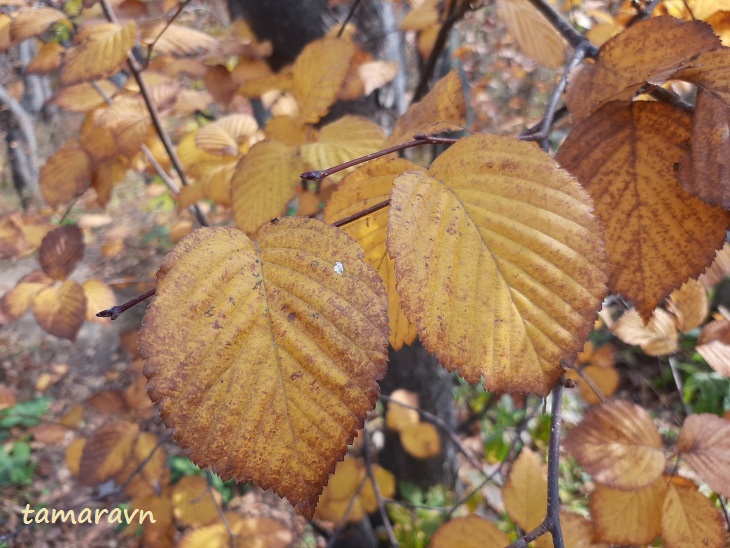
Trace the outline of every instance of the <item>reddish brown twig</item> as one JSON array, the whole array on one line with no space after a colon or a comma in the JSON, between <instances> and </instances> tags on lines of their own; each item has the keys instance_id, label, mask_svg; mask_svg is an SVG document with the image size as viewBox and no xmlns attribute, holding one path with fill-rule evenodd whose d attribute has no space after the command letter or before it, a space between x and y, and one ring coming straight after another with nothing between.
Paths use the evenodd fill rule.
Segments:
<instances>
[{"instance_id":1,"label":"reddish brown twig","mask_svg":"<svg viewBox=\"0 0 730 548\"><path fill-rule=\"evenodd\" d=\"M134 298L127 302L99 312L95 315L98 317L108 317L115 321L122 313L150 297L154 295L156 291L156 287Z\"/></svg>"}]
</instances>

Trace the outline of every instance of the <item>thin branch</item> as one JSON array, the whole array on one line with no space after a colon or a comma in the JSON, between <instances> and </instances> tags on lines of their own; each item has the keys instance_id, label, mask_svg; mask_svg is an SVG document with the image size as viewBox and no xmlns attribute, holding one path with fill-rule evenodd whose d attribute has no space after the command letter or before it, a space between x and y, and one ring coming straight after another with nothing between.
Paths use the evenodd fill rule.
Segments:
<instances>
[{"instance_id":1,"label":"thin branch","mask_svg":"<svg viewBox=\"0 0 730 548\"><path fill-rule=\"evenodd\" d=\"M375 159L403 150L414 147L429 144L453 144L459 139L438 137L422 134L415 134L414 140L387 148L377 152L366 155L332 167L325 170L303 172L299 177L306 181L313 181L320 183L327 177L333 174L366 162Z\"/></svg>"},{"instance_id":2,"label":"thin branch","mask_svg":"<svg viewBox=\"0 0 730 548\"><path fill-rule=\"evenodd\" d=\"M567 86L569 74L586 57L588 44L584 43L576 48L570 60L565 67L559 83L553 91L543 119L539 124L539 131L532 133L524 132L518 137L523 140L534 141L538 141L542 149L547 152L549 149L549 137L551 129L555 121L557 111L563 94Z\"/></svg>"},{"instance_id":3,"label":"thin branch","mask_svg":"<svg viewBox=\"0 0 730 548\"><path fill-rule=\"evenodd\" d=\"M332 548L338 540L339 533L346 524L347 523L346 519L351 511L355 501L359 496L368 478L365 475L361 480L359 484L348 503L348 504L340 519L336 525L330 538L327 544L327 548Z\"/></svg>"},{"instance_id":4,"label":"thin branch","mask_svg":"<svg viewBox=\"0 0 730 548\"><path fill-rule=\"evenodd\" d=\"M547 499L547 512L543 521L539 526L508 546L508 548L526 548L529 543L548 532L552 535L553 544L555 548L564 548L564 544L559 514L560 508L559 489L558 485L559 475L559 460L561 429L562 395L564 377L556 383L552 393L551 420L551 428L548 452L548 476Z\"/></svg>"},{"instance_id":5,"label":"thin branch","mask_svg":"<svg viewBox=\"0 0 730 548\"><path fill-rule=\"evenodd\" d=\"M729 515L727 506L726 502L721 495L718 494L718 498L726 523L726 529L730 531L730 515Z\"/></svg>"},{"instance_id":6,"label":"thin branch","mask_svg":"<svg viewBox=\"0 0 730 548\"><path fill-rule=\"evenodd\" d=\"M230 546L235 546L235 538L236 536L232 530L223 510L221 506L213 495L213 473L209 468L205 470L206 476L206 490L216 508L218 514L227 532Z\"/></svg>"},{"instance_id":7,"label":"thin branch","mask_svg":"<svg viewBox=\"0 0 730 548\"><path fill-rule=\"evenodd\" d=\"M370 445L370 441L368 437L367 424L363 427L363 452L367 476L370 480L372 484L379 511L386 533L391 544L391 546L396 547L399 545L394 533L392 525L386 509L380 488L373 473L372 468Z\"/></svg>"},{"instance_id":8,"label":"thin branch","mask_svg":"<svg viewBox=\"0 0 730 548\"><path fill-rule=\"evenodd\" d=\"M607 400L605 396L598 387L589 376L585 373L584 369L576 366L572 364L568 366L566 363L565 367L574 370L588 386L594 393L599 400L604 404Z\"/></svg>"},{"instance_id":9,"label":"thin branch","mask_svg":"<svg viewBox=\"0 0 730 548\"><path fill-rule=\"evenodd\" d=\"M146 68L149 63L155 46L158 41L162 36L165 33L175 20L183 11L192 0L185 0L179 3L177 9L170 19L166 23L165 25L154 39L151 44L147 45L148 51L144 64Z\"/></svg>"},{"instance_id":10,"label":"thin branch","mask_svg":"<svg viewBox=\"0 0 730 548\"><path fill-rule=\"evenodd\" d=\"M150 92L142 75L142 71L131 51L127 57L127 64L137 84L151 120L157 134L160 139L167 154L183 186L189 186L190 183L169 136L163 126L158 112L152 100ZM109 0L99 0L107 19L111 22L119 25L119 21L114 12ZM211 226L207 220L202 212L197 206L193 206L196 219L202 226Z\"/></svg>"},{"instance_id":11,"label":"thin branch","mask_svg":"<svg viewBox=\"0 0 730 548\"><path fill-rule=\"evenodd\" d=\"M585 55L589 58L597 58L599 49L580 33L551 6L544 0L528 0L548 21L574 49L585 48Z\"/></svg>"},{"instance_id":12,"label":"thin branch","mask_svg":"<svg viewBox=\"0 0 730 548\"><path fill-rule=\"evenodd\" d=\"M679 398L686 416L689 416L692 412L684 397L684 389L682 379L678 369L676 357L669 357L668 361L672 375L676 385L679 394Z\"/></svg>"},{"instance_id":13,"label":"thin branch","mask_svg":"<svg viewBox=\"0 0 730 548\"><path fill-rule=\"evenodd\" d=\"M626 28L633 26L636 23L642 20L649 18L656 7L660 4L662 0L652 0L645 9L637 9L638 13L627 23Z\"/></svg>"},{"instance_id":14,"label":"thin branch","mask_svg":"<svg viewBox=\"0 0 730 548\"><path fill-rule=\"evenodd\" d=\"M361 0L355 0L352 5L337 34L337 38L341 37L347 25L350 21L354 15L360 5Z\"/></svg>"},{"instance_id":15,"label":"thin branch","mask_svg":"<svg viewBox=\"0 0 730 548\"><path fill-rule=\"evenodd\" d=\"M462 0L456 9L449 15L440 28L427 62L422 71L411 102L412 104L420 100L427 93L429 86L429 82L433 75L437 61L445 46L449 34L454 25L463 18L470 5L470 0Z\"/></svg>"},{"instance_id":16,"label":"thin branch","mask_svg":"<svg viewBox=\"0 0 730 548\"><path fill-rule=\"evenodd\" d=\"M122 313L147 299L155 294L157 288L154 288L134 298L127 302L99 312L96 315L97 317L110 318L115 321Z\"/></svg>"},{"instance_id":17,"label":"thin branch","mask_svg":"<svg viewBox=\"0 0 730 548\"><path fill-rule=\"evenodd\" d=\"M368 215L384 208L390 205L390 199L388 199L349 216L342 219L333 223L332 222L332 226L341 227L355 221L360 219Z\"/></svg>"}]
</instances>

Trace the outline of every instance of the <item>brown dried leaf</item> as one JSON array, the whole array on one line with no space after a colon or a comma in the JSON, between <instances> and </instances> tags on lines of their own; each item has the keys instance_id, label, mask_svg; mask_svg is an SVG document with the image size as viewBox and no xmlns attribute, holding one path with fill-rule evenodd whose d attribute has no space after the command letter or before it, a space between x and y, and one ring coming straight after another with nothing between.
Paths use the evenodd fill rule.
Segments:
<instances>
[{"instance_id":1,"label":"brown dried leaf","mask_svg":"<svg viewBox=\"0 0 730 548\"><path fill-rule=\"evenodd\" d=\"M707 482L714 491L726 497L730 496L730 476L727 472L730 468L730 421L711 414L695 414L687 417L684 422L678 442L678 449L685 461L694 468L703 480Z\"/></svg>"},{"instance_id":2,"label":"brown dried leaf","mask_svg":"<svg viewBox=\"0 0 730 548\"><path fill-rule=\"evenodd\" d=\"M725 377L730 378L730 321L722 319L710 322L703 329L697 342L696 350L714 370Z\"/></svg>"},{"instance_id":3,"label":"brown dried leaf","mask_svg":"<svg viewBox=\"0 0 730 548\"><path fill-rule=\"evenodd\" d=\"M210 154L226 156L237 156L239 152L239 145L255 134L258 130L258 125L253 116L246 114L232 114L223 117L201 128L195 135L195 143L198 148Z\"/></svg>"},{"instance_id":4,"label":"brown dried leaf","mask_svg":"<svg viewBox=\"0 0 730 548\"><path fill-rule=\"evenodd\" d=\"M564 442L565 449L574 456L580 465L600 483L620 489L637 489L654 483L664 470L666 461L663 451L662 441L650 417L644 409L628 402L620 400L592 408L577 427L570 432Z\"/></svg>"},{"instance_id":5,"label":"brown dried leaf","mask_svg":"<svg viewBox=\"0 0 730 548\"><path fill-rule=\"evenodd\" d=\"M53 284L53 280L48 278L41 270L33 271L26 275L10 290L4 295L0 301L0 309L12 320L17 320L29 310L32 305L35 298L40 291Z\"/></svg>"},{"instance_id":6,"label":"brown dried leaf","mask_svg":"<svg viewBox=\"0 0 730 548\"><path fill-rule=\"evenodd\" d=\"M16 397L14 391L8 387L4 384L0 384L0 410L9 408L15 406L16 402Z\"/></svg>"},{"instance_id":7,"label":"brown dried leaf","mask_svg":"<svg viewBox=\"0 0 730 548\"><path fill-rule=\"evenodd\" d=\"M627 310L613 325L611 329L622 341L628 344L640 346L645 353L652 356L661 356L670 354L678 349L678 335L673 316L661 308L657 308L646 326L638 312L634 309Z\"/></svg>"},{"instance_id":8,"label":"brown dried leaf","mask_svg":"<svg viewBox=\"0 0 730 548\"><path fill-rule=\"evenodd\" d=\"M66 449L65 458L65 463L71 474L74 476L78 475L80 468L80 463L86 442L85 438L81 437L73 440Z\"/></svg>"},{"instance_id":9,"label":"brown dried leaf","mask_svg":"<svg viewBox=\"0 0 730 548\"><path fill-rule=\"evenodd\" d=\"M41 169L39 184L45 201L54 208L67 204L82 193L89 187L91 180L91 169L90 158L77 141L70 139L49 158Z\"/></svg>"},{"instance_id":10,"label":"brown dried leaf","mask_svg":"<svg viewBox=\"0 0 730 548\"><path fill-rule=\"evenodd\" d=\"M84 321L86 310L86 297L82 287L76 282L72 280L66 280L59 286L48 287L40 291L36 296L33 302L33 312L39 326L47 332L57 337L74 341Z\"/></svg>"},{"instance_id":11,"label":"brown dried leaf","mask_svg":"<svg viewBox=\"0 0 730 548\"><path fill-rule=\"evenodd\" d=\"M57 69L60 65L64 54L66 50L63 46L55 42L49 42L44 44L39 48L37 53L26 67L26 73L31 74L47 74Z\"/></svg>"},{"instance_id":12,"label":"brown dried leaf","mask_svg":"<svg viewBox=\"0 0 730 548\"><path fill-rule=\"evenodd\" d=\"M154 52L171 55L176 57L201 55L216 51L220 46L219 40L204 32L194 28L174 23L167 25L167 21L160 21L144 27L142 34L142 41L149 46L158 37L154 45Z\"/></svg>"},{"instance_id":13,"label":"brown dried leaf","mask_svg":"<svg viewBox=\"0 0 730 548\"><path fill-rule=\"evenodd\" d=\"M76 225L69 225L59 227L51 231L43 238L39 251L39 263L44 273L54 280L63 281L73 272L77 264L84 257L85 247L82 230Z\"/></svg>"},{"instance_id":14,"label":"brown dried leaf","mask_svg":"<svg viewBox=\"0 0 730 548\"><path fill-rule=\"evenodd\" d=\"M592 542L594 531L593 523L582 516L574 513L561 511L560 514L561 527L563 535L564 545L571 548L608 548L609 545Z\"/></svg>"},{"instance_id":15,"label":"brown dried leaf","mask_svg":"<svg viewBox=\"0 0 730 548\"><path fill-rule=\"evenodd\" d=\"M681 332L686 333L702 325L709 314L709 305L707 295L707 291L703 285L697 280L689 280L678 289L672 292L668 300L667 305L668 310L674 314L676 321L677 327Z\"/></svg>"},{"instance_id":16,"label":"brown dried leaf","mask_svg":"<svg viewBox=\"0 0 730 548\"><path fill-rule=\"evenodd\" d=\"M456 546L463 548L478 548L504 546L508 545L510 541L506 534L501 531L491 522L479 516L473 514L468 516L455 518L440 525L431 538L430 548L452 548Z\"/></svg>"},{"instance_id":17,"label":"brown dried leaf","mask_svg":"<svg viewBox=\"0 0 730 548\"><path fill-rule=\"evenodd\" d=\"M68 23L66 16L62 11L49 7L22 7L13 13L13 18L10 27L10 36L13 42L18 43L43 32L51 25L58 22L64 21Z\"/></svg>"},{"instance_id":18,"label":"brown dried leaf","mask_svg":"<svg viewBox=\"0 0 730 548\"><path fill-rule=\"evenodd\" d=\"M712 289L727 277L730 276L730 244L726 243L716 254L712 263L698 279L707 289Z\"/></svg>"},{"instance_id":19,"label":"brown dried leaf","mask_svg":"<svg viewBox=\"0 0 730 548\"><path fill-rule=\"evenodd\" d=\"M628 101L646 81L660 82L694 56L701 52L719 47L720 41L709 25L698 21L685 22L671 17L655 17L639 21L602 45L597 63L583 65L580 70L571 76L566 93L566 102L575 122L581 122L607 102L617 100Z\"/></svg>"},{"instance_id":20,"label":"brown dried leaf","mask_svg":"<svg viewBox=\"0 0 730 548\"><path fill-rule=\"evenodd\" d=\"M68 111L75 112L85 112L106 104L104 97L112 98L118 91L115 85L108 80L102 80L95 83L102 91L104 95L99 94L95 87L88 83L83 83L76 85L64 87L57 92L50 100L50 103Z\"/></svg>"},{"instance_id":21,"label":"brown dried leaf","mask_svg":"<svg viewBox=\"0 0 730 548\"><path fill-rule=\"evenodd\" d=\"M560 149L557 158L559 163L579 179L594 200L596 214L602 222L606 235L606 246L612 271L608 288L633 300L645 321L670 291L701 272L724 242L726 229L730 223L729 212L708 205L684 191L677 182L673 166L681 157L689 137L689 116L680 109L658 102L636 102L632 104L613 102L604 106L574 130Z\"/></svg>"},{"instance_id":22,"label":"brown dried leaf","mask_svg":"<svg viewBox=\"0 0 730 548\"><path fill-rule=\"evenodd\" d=\"M110 479L123 468L132 454L139 429L138 425L133 423L119 421L101 427L88 438L83 450L79 468L85 472L79 477L79 482L83 485L93 485Z\"/></svg>"},{"instance_id":23,"label":"brown dried leaf","mask_svg":"<svg viewBox=\"0 0 730 548\"><path fill-rule=\"evenodd\" d=\"M558 69L563 65L566 48L566 42L552 24L527 0L497 0L497 13L500 18L525 54L543 66L553 69Z\"/></svg>"},{"instance_id":24,"label":"brown dried leaf","mask_svg":"<svg viewBox=\"0 0 730 548\"><path fill-rule=\"evenodd\" d=\"M136 37L137 29L134 20L121 27L112 23L103 23L87 28L79 35L81 42L67 51L61 68L60 79L62 84L69 85L108 77L116 73L127 60L127 56L134 44Z\"/></svg>"}]
</instances>

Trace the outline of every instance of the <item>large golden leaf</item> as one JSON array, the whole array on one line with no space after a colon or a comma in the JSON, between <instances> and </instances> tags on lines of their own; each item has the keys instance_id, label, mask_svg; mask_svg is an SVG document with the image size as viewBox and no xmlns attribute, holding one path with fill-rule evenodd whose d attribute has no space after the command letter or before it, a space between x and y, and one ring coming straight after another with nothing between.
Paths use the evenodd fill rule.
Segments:
<instances>
[{"instance_id":1,"label":"large golden leaf","mask_svg":"<svg viewBox=\"0 0 730 548\"><path fill-rule=\"evenodd\" d=\"M39 326L47 332L57 337L73 341L84 321L87 307L85 294L82 287L76 282L72 280L67 280L59 286L53 286L42 289L35 297L33 303L33 312Z\"/></svg>"},{"instance_id":2,"label":"large golden leaf","mask_svg":"<svg viewBox=\"0 0 730 548\"><path fill-rule=\"evenodd\" d=\"M683 155L689 136L690 116L678 109L659 102L636 102L632 104L614 102L606 105L577 127L562 146L557 156L559 163L579 179L594 200L596 212L606 232L606 246L611 266L609 289L632 299L645 321L670 291L701 272L710 262L725 240L725 231L730 223L730 215L722 209L708 205L684 191L678 183L674 167Z\"/></svg>"},{"instance_id":3,"label":"large golden leaf","mask_svg":"<svg viewBox=\"0 0 730 548\"><path fill-rule=\"evenodd\" d=\"M593 408L578 426L571 431L564 442L565 449L576 458L579 464L599 482L619 489L637 489L653 483L664 471L666 460L662 450L662 441L651 419L644 409L628 402L619 400Z\"/></svg>"},{"instance_id":4,"label":"large golden leaf","mask_svg":"<svg viewBox=\"0 0 730 548\"><path fill-rule=\"evenodd\" d=\"M98 24L88 28L81 34L81 42L67 51L61 70L60 79L62 84L67 85L103 78L113 75L122 67L135 42L137 27L133 20L122 27L111 23Z\"/></svg>"},{"instance_id":5,"label":"large golden leaf","mask_svg":"<svg viewBox=\"0 0 730 548\"><path fill-rule=\"evenodd\" d=\"M201 229L184 238L164 260L159 272L156 297L148 312L140 338L150 396L161 403L161 417L175 432L180 445L189 449L192 459L202 467L211 466L218 475L240 481L251 480L284 496L311 519L319 493L379 396L377 381L384 375L388 334L385 290L377 273L367 265L357 244L341 231L315 219L287 218L262 226L255 243L237 229Z\"/></svg>"},{"instance_id":6,"label":"large golden leaf","mask_svg":"<svg viewBox=\"0 0 730 548\"><path fill-rule=\"evenodd\" d=\"M678 442L678 449L685 461L694 468L703 480L707 482L714 491L726 497L730 496L730 477L727 472L730 468L730 421L712 414L695 414L687 417L684 422Z\"/></svg>"},{"instance_id":7,"label":"large golden leaf","mask_svg":"<svg viewBox=\"0 0 730 548\"><path fill-rule=\"evenodd\" d=\"M497 0L497 13L500 18L525 54L540 64L553 69L559 69L565 60L566 42L552 24L527 0Z\"/></svg>"},{"instance_id":8,"label":"large golden leaf","mask_svg":"<svg viewBox=\"0 0 730 548\"><path fill-rule=\"evenodd\" d=\"M388 141L389 145L405 142L411 140L415 134L430 134L463 129L465 124L466 104L461 79L456 70L453 70L435 84L432 90L419 102L411 106L403 115L398 118Z\"/></svg>"},{"instance_id":9,"label":"large golden leaf","mask_svg":"<svg viewBox=\"0 0 730 548\"><path fill-rule=\"evenodd\" d=\"M590 499L590 508L592 520L594 527L594 541L623 545L642 545L651 543L660 531L662 508L667 488L667 478L661 477L650 485L636 490L628 490L614 489L599 484L591 494Z\"/></svg>"},{"instance_id":10,"label":"large golden leaf","mask_svg":"<svg viewBox=\"0 0 730 548\"><path fill-rule=\"evenodd\" d=\"M408 321L403 312L396 290L396 278L392 259L388 256L385 244L388 221L388 209L382 209L363 218L345 225L343 229L358 242L365 252L366 261L379 273L384 280L388 296L388 312L390 324L390 344L396 351L406 344L411 344L416 336L416 326ZM342 219L388 199L393 185L393 180L405 171L422 169L405 159L376 159L346 177L332 196L324 212L324 219L331 223Z\"/></svg>"},{"instance_id":11,"label":"large golden leaf","mask_svg":"<svg viewBox=\"0 0 730 548\"><path fill-rule=\"evenodd\" d=\"M274 141L266 141L255 144L238 164L231 180L231 197L236 225L242 230L250 234L254 232L264 223L282 214L288 202L295 196L300 174L304 171L304 164L298 154L297 149Z\"/></svg>"},{"instance_id":12,"label":"large golden leaf","mask_svg":"<svg viewBox=\"0 0 730 548\"><path fill-rule=\"evenodd\" d=\"M710 500L699 492L696 485L687 479L680 477L674 477L668 484L668 488L663 505L661 521L662 537L668 547L715 546L720 547L724 546L727 538L722 517L719 511Z\"/></svg>"},{"instance_id":13,"label":"large golden leaf","mask_svg":"<svg viewBox=\"0 0 730 548\"><path fill-rule=\"evenodd\" d=\"M330 107L335 101L343 85L350 66L350 62L356 51L355 45L343 39L333 38L325 38L312 42L306 46L297 59L293 68L293 93L300 107L300 116L306 123L316 123L328 112Z\"/></svg>"},{"instance_id":14,"label":"large golden leaf","mask_svg":"<svg viewBox=\"0 0 730 548\"><path fill-rule=\"evenodd\" d=\"M314 170L323 170L336 165L377 151L384 147L385 137L380 126L362 117L347 115L336 121L323 127L319 133L316 142L306 144L301 147L301 156L305 163ZM327 180L338 181L342 179L347 171L331 175Z\"/></svg>"},{"instance_id":15,"label":"large golden leaf","mask_svg":"<svg viewBox=\"0 0 730 548\"><path fill-rule=\"evenodd\" d=\"M709 25L698 21L685 22L671 17L655 17L636 23L602 45L596 64L586 64L572 76L566 94L566 103L576 122L581 122L604 103L614 100L629 100L646 81L663 81L672 72L698 53L720 47L720 40Z\"/></svg>"},{"instance_id":16,"label":"large golden leaf","mask_svg":"<svg viewBox=\"0 0 730 548\"><path fill-rule=\"evenodd\" d=\"M573 357L583 346L605 291L606 267L601 230L591 211L590 200L578 183L535 146L506 137L477 135L460 140L433 163L429 176L421 172L409 172L396 179L392 193L387 248L395 263L398 291L406 316L418 326L418 333L426 348L450 370L456 370L472 384L483 378L487 390L546 394L562 372L560 360Z\"/></svg>"}]
</instances>

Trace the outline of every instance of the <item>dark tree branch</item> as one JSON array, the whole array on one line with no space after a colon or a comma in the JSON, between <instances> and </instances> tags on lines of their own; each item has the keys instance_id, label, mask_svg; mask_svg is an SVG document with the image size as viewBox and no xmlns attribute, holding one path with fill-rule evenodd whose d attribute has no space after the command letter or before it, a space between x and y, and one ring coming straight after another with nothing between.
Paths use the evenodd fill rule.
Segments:
<instances>
[{"instance_id":1,"label":"dark tree branch","mask_svg":"<svg viewBox=\"0 0 730 548\"><path fill-rule=\"evenodd\" d=\"M555 385L552 392L551 421L551 427L548 454L548 477L547 500L547 513L542 523L535 529L524 535L507 548L527 548L529 543L548 532L552 535L554 548L564 548L559 512L560 504L558 483L559 475L559 458L561 433L562 393L565 378L561 378Z\"/></svg>"},{"instance_id":2,"label":"dark tree branch","mask_svg":"<svg viewBox=\"0 0 730 548\"><path fill-rule=\"evenodd\" d=\"M185 0L179 3L177 9L173 15L167 21L165 25L151 43L147 46L148 52L144 63L145 69L149 63L156 44L162 36L182 12L185 8L192 0Z\"/></svg>"},{"instance_id":3,"label":"dark tree branch","mask_svg":"<svg viewBox=\"0 0 730 548\"><path fill-rule=\"evenodd\" d=\"M390 199L388 199L349 216L342 219L338 221L332 223L332 226L341 227L360 219L368 215L386 207L390 205Z\"/></svg>"},{"instance_id":4,"label":"dark tree branch","mask_svg":"<svg viewBox=\"0 0 730 548\"><path fill-rule=\"evenodd\" d=\"M437 61L445 46L449 34L454 25L463 18L470 5L470 0L462 0L442 24L437 35L435 42L426 64L423 69L412 100L412 104L419 101L427 93L429 86L429 82L434 72Z\"/></svg>"},{"instance_id":5,"label":"dark tree branch","mask_svg":"<svg viewBox=\"0 0 730 548\"><path fill-rule=\"evenodd\" d=\"M376 499L379 511L387 536L392 547L397 547L399 545L395 536L392 525L389 518L380 489L372 470L372 460L369 436L366 424L363 429L363 454L365 462L366 472L366 476L371 481Z\"/></svg>"},{"instance_id":6,"label":"dark tree branch","mask_svg":"<svg viewBox=\"0 0 730 548\"><path fill-rule=\"evenodd\" d=\"M155 294L157 288L154 288L134 298L127 302L99 312L95 315L98 317L110 318L113 320L117 319L122 313L147 299Z\"/></svg>"},{"instance_id":7,"label":"dark tree branch","mask_svg":"<svg viewBox=\"0 0 730 548\"><path fill-rule=\"evenodd\" d=\"M355 0L352 5L337 34L337 38L341 37L347 25L353 17L361 3L361 0Z\"/></svg>"},{"instance_id":8,"label":"dark tree branch","mask_svg":"<svg viewBox=\"0 0 730 548\"><path fill-rule=\"evenodd\" d=\"M377 152L366 155L332 167L325 170L303 172L299 177L306 181L314 181L319 183L327 177L335 173L366 162L375 159L403 150L417 146L429 144L454 144L458 139L438 137L421 134L414 135L414 140L387 148Z\"/></svg>"},{"instance_id":9,"label":"dark tree branch","mask_svg":"<svg viewBox=\"0 0 730 548\"><path fill-rule=\"evenodd\" d=\"M574 49L585 48L585 56L589 58L593 58L597 57L599 51L597 47L590 43L590 41L572 27L570 23L566 20L551 6L544 0L528 0L548 21Z\"/></svg>"}]
</instances>

